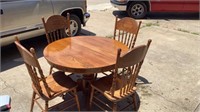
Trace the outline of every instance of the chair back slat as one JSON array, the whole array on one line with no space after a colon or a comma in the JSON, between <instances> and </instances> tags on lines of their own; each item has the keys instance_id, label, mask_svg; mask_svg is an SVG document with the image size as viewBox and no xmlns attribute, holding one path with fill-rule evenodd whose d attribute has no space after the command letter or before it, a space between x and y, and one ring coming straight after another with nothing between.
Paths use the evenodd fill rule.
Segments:
<instances>
[{"instance_id":1,"label":"chair back slat","mask_svg":"<svg viewBox=\"0 0 200 112\"><path fill-rule=\"evenodd\" d=\"M33 84L39 93L42 93L40 83L39 84L40 80L38 79L41 79L37 77L37 75L38 77L37 72L34 72L32 66L28 65L30 64L25 63L26 66L32 81ZM30 74L31 74L32 75L30 75Z\"/></svg>"},{"instance_id":2,"label":"chair back slat","mask_svg":"<svg viewBox=\"0 0 200 112\"><path fill-rule=\"evenodd\" d=\"M129 33L125 31L124 37L125 39L124 41L125 45L129 46L128 45L128 39L129 41L128 35Z\"/></svg>"},{"instance_id":3,"label":"chair back slat","mask_svg":"<svg viewBox=\"0 0 200 112\"><path fill-rule=\"evenodd\" d=\"M21 45L16 36L15 46L16 45L22 57L27 68L29 74L31 78L33 84L38 93L42 96L42 92L43 93L41 88L41 84L40 82L42 81L49 96L51 96L50 94L50 90L47 85L45 78L45 77L38 61L37 58L36 53L35 55L35 50L32 48L30 48L30 52L25 48Z\"/></svg>"},{"instance_id":4,"label":"chair back slat","mask_svg":"<svg viewBox=\"0 0 200 112\"><path fill-rule=\"evenodd\" d=\"M138 46L132 49L127 53L123 55L121 55L121 51L119 48L118 53L115 66L115 70L114 72L112 86L110 90L111 95L114 96L116 91L116 90L120 90L120 95L122 96L127 95L132 92L133 92L133 87L135 87L135 82L139 72L142 65L147 52L151 42L151 40L150 39L146 45L144 45Z\"/></svg>"},{"instance_id":5,"label":"chair back slat","mask_svg":"<svg viewBox=\"0 0 200 112\"><path fill-rule=\"evenodd\" d=\"M131 75L130 78L127 88L127 91L126 92L130 91L133 86L131 85L135 83L134 82L133 78L134 80L134 75ZM133 66L131 67L130 68L129 66L128 71L130 71L130 74L134 74L133 73L135 67Z\"/></svg>"},{"instance_id":6,"label":"chair back slat","mask_svg":"<svg viewBox=\"0 0 200 112\"><path fill-rule=\"evenodd\" d=\"M141 23L141 20L138 24L135 19L129 17L125 17L119 20L118 21L118 17L116 17L115 25L114 34L114 39L119 41L123 43L128 46L129 49L133 48L135 44L140 27ZM129 37L128 35L129 33Z\"/></svg>"},{"instance_id":7,"label":"chair back slat","mask_svg":"<svg viewBox=\"0 0 200 112\"><path fill-rule=\"evenodd\" d=\"M45 23L45 19L43 17L42 19L45 29L46 33L46 37L49 44L50 43L56 40L67 37L67 36L71 36L70 23L70 19L69 14L67 14L67 18L64 17L60 15L54 15L49 17Z\"/></svg>"}]
</instances>

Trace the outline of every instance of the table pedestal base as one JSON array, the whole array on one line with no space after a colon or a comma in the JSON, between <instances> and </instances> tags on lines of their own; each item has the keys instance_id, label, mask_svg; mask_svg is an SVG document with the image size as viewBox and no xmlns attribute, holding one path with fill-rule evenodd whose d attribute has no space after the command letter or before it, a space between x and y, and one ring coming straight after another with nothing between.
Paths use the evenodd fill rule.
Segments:
<instances>
[{"instance_id":1,"label":"table pedestal base","mask_svg":"<svg viewBox=\"0 0 200 112\"><path fill-rule=\"evenodd\" d=\"M94 79L94 74L85 74L84 76L83 74L83 79L81 79L77 80L78 86L78 90L81 90L85 96L85 101L87 102L85 102L87 106L87 110L89 110L89 106L90 96L91 89L90 84L95 78Z\"/></svg>"}]
</instances>

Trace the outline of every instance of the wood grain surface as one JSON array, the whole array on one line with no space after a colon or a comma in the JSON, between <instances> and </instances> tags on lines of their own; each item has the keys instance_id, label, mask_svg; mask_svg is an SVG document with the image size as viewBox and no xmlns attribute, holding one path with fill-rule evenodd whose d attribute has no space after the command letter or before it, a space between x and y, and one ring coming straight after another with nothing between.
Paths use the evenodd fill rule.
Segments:
<instances>
[{"instance_id":1,"label":"wood grain surface","mask_svg":"<svg viewBox=\"0 0 200 112\"><path fill-rule=\"evenodd\" d=\"M76 37L71 37L58 40L46 46L43 52L45 58L49 63L49 64L54 66L54 67L67 72L79 73L88 74L103 72L109 70L114 69L114 64L116 60L117 54L117 49L121 48L122 50L122 54L128 51L128 47L120 42L113 39L103 37L93 36L78 36Z\"/></svg>"}]
</instances>

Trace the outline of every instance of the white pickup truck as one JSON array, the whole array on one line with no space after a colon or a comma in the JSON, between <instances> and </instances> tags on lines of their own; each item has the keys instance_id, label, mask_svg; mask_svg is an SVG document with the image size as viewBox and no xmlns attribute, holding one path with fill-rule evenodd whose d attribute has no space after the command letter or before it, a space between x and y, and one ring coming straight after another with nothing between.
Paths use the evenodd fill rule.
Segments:
<instances>
[{"instance_id":1,"label":"white pickup truck","mask_svg":"<svg viewBox=\"0 0 200 112\"><path fill-rule=\"evenodd\" d=\"M72 36L73 35L74 36L79 34L81 29L81 25L85 26L85 24L89 18L91 16L90 15L87 11L87 0L0 0L0 26L1 46L4 46L13 43L14 39L14 35L18 35L21 41L22 40L34 37L41 35L45 33L42 22L41 18L43 17L47 19L50 16L55 14L56 15L61 15L65 17L67 13L70 13L71 25L70 24Z\"/></svg>"}]
</instances>

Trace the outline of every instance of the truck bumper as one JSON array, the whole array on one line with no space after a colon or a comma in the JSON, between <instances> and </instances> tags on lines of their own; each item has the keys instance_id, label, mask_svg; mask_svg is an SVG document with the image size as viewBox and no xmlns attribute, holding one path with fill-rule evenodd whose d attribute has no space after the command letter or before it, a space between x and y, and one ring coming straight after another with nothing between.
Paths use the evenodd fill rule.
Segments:
<instances>
[{"instance_id":1,"label":"truck bumper","mask_svg":"<svg viewBox=\"0 0 200 112\"><path fill-rule=\"evenodd\" d=\"M121 11L126 11L127 7L127 4L123 4L115 1L116 0L110 0L110 2L112 5L114 7L120 10Z\"/></svg>"},{"instance_id":2,"label":"truck bumper","mask_svg":"<svg viewBox=\"0 0 200 112\"><path fill-rule=\"evenodd\" d=\"M83 26L85 26L86 22L89 20L90 16L90 14L86 12L84 15L84 21Z\"/></svg>"}]
</instances>

